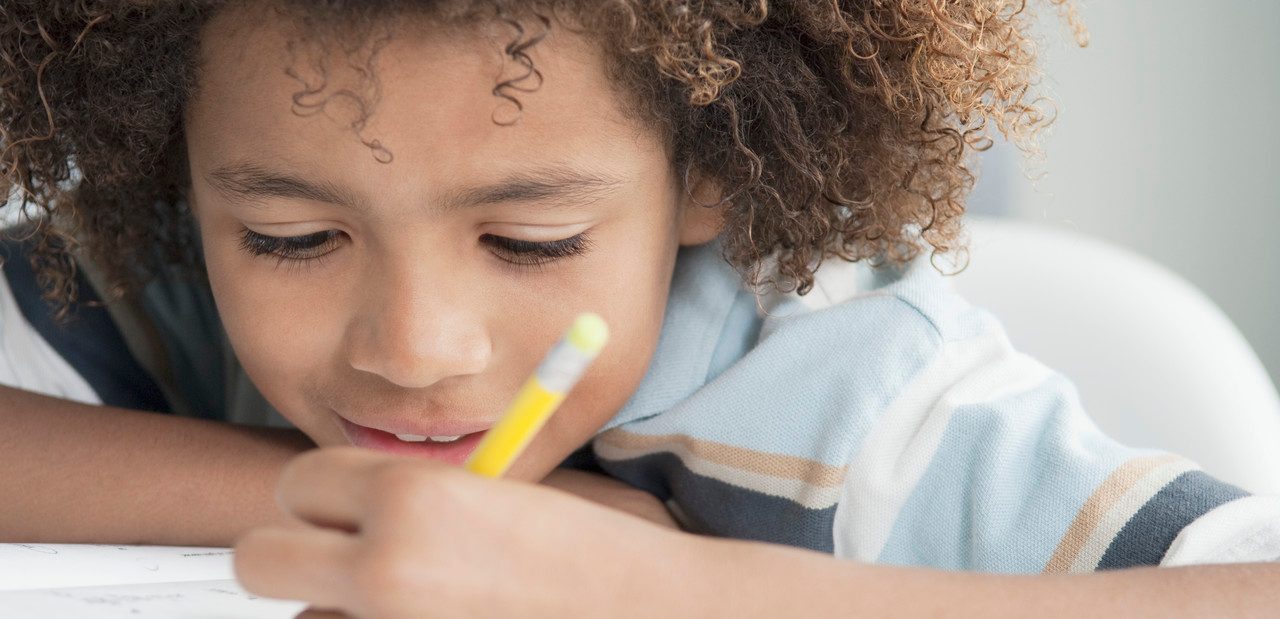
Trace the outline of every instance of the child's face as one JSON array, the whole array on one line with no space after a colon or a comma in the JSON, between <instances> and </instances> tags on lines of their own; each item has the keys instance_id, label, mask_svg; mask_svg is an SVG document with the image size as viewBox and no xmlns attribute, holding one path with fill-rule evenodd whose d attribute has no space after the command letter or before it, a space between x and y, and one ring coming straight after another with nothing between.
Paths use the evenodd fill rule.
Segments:
<instances>
[{"instance_id":1,"label":"child's face","mask_svg":"<svg viewBox=\"0 0 1280 619\"><path fill-rule=\"evenodd\" d=\"M424 28L394 39L382 50L374 70L381 94L360 136L348 125L354 118L352 99L335 96L323 113L301 117L290 108L302 85L283 72L288 66L315 80L310 57L289 58L287 22L267 11L217 15L202 34L203 72L186 120L194 206L217 307L241 363L269 402L320 445L359 444L460 463L578 312L601 314L612 329L610 344L510 473L515 477L537 480L588 438L629 398L642 377L657 341L678 245L705 242L719 230L715 211L695 206L676 182L657 132L622 116L598 52L579 37L557 28L529 53L546 80L536 92L513 92L525 107L515 126L496 125L515 109L492 93L497 81L524 71L499 57L509 31L494 40ZM329 93L360 84L347 64L353 58L336 48L328 53ZM372 429L422 435L468 435L453 443L409 443ZM260 250L294 252L302 261L253 254L241 245L247 228L250 245ZM380 163L362 141L379 140L394 159ZM260 236L297 238L276 249Z\"/></svg>"}]
</instances>

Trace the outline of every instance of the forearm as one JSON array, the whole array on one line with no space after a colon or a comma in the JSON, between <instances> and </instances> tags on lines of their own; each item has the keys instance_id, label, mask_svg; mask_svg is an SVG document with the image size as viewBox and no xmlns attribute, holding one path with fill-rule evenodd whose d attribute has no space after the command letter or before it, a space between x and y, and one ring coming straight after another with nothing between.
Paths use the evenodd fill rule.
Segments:
<instances>
[{"instance_id":1,"label":"forearm","mask_svg":"<svg viewBox=\"0 0 1280 619\"><path fill-rule=\"evenodd\" d=\"M289 521L273 500L277 475L289 458L314 445L298 431L257 428L113 408L87 405L0 386L0 490L0 541L131 543L229 546L239 534L254 526Z\"/></svg>"},{"instance_id":2,"label":"forearm","mask_svg":"<svg viewBox=\"0 0 1280 619\"><path fill-rule=\"evenodd\" d=\"M1271 616L1280 605L1280 564L1243 564L1119 570L1080 575L1001 575L873 565L835 559L828 555L762 543L690 537L686 545L697 550L684 577L698 585L676 584L671 590L679 601L675 607L689 609L688 616L763 617L790 616L833 617L1000 617L1157 616L1162 617Z\"/></svg>"},{"instance_id":3,"label":"forearm","mask_svg":"<svg viewBox=\"0 0 1280 619\"><path fill-rule=\"evenodd\" d=\"M669 528L679 528L670 513L656 497L613 478L602 475L571 469L555 469L542 480L543 485L561 490L596 503L627 513Z\"/></svg>"}]
</instances>

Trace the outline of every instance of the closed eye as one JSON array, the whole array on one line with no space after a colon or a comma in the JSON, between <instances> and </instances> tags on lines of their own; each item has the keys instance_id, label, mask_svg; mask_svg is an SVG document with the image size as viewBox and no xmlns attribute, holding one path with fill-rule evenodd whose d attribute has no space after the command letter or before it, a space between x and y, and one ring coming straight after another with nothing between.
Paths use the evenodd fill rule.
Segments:
<instances>
[{"instance_id":1,"label":"closed eye","mask_svg":"<svg viewBox=\"0 0 1280 619\"><path fill-rule=\"evenodd\" d=\"M271 255L276 257L279 262L292 261L307 261L316 260L336 249L340 241L339 236L344 234L336 230L326 230L306 235L287 237L277 237L265 235L245 228L242 232L240 245L242 249L255 256Z\"/></svg>"},{"instance_id":2,"label":"closed eye","mask_svg":"<svg viewBox=\"0 0 1280 619\"><path fill-rule=\"evenodd\" d=\"M300 236L280 237L266 235L244 228L241 233L240 248L254 256L274 256L278 264L286 262L306 263L317 261L338 248L344 233L336 230L326 230ZM554 261L582 254L592 247L586 231L567 238L550 241L531 241L489 234L481 235L480 242L490 247L495 256L507 263L518 266L539 267Z\"/></svg>"},{"instance_id":3,"label":"closed eye","mask_svg":"<svg viewBox=\"0 0 1280 619\"><path fill-rule=\"evenodd\" d=\"M537 242L486 234L480 237L481 242L491 247L497 257L512 264L526 266L540 266L556 260L583 254L592 246L586 231L573 236L553 241Z\"/></svg>"}]
</instances>

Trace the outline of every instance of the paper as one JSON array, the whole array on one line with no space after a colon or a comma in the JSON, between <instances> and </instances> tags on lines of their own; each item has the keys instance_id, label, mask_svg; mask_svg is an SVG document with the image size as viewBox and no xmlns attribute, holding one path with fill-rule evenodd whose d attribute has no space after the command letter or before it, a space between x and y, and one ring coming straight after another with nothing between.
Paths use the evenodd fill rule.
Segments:
<instances>
[{"instance_id":1,"label":"paper","mask_svg":"<svg viewBox=\"0 0 1280 619\"><path fill-rule=\"evenodd\" d=\"M262 598L245 592L234 579L231 548L45 544L0 544L0 617L18 617L106 619L116 617L182 619L291 619L306 607L305 603Z\"/></svg>"},{"instance_id":2,"label":"paper","mask_svg":"<svg viewBox=\"0 0 1280 619\"><path fill-rule=\"evenodd\" d=\"M234 580L231 548L54 544L0 544L0 590L90 586L202 580Z\"/></svg>"},{"instance_id":3,"label":"paper","mask_svg":"<svg viewBox=\"0 0 1280 619\"><path fill-rule=\"evenodd\" d=\"M260 598L247 593L232 580L219 580L108 586L0 592L0 615L7 617L110 619L120 618L195 619L292 619L306 607L306 603Z\"/></svg>"}]
</instances>

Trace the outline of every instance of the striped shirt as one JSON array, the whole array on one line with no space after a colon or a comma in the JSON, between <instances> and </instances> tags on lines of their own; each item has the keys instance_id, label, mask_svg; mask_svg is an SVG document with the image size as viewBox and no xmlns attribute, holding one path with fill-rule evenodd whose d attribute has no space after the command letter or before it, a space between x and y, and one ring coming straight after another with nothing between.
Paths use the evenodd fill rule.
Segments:
<instances>
[{"instance_id":1,"label":"striped shirt","mask_svg":"<svg viewBox=\"0 0 1280 619\"><path fill-rule=\"evenodd\" d=\"M900 269L832 261L823 265L811 293L757 295L746 288L714 244L681 250L657 351L639 388L590 445L599 468L663 499L684 528L700 533L794 545L866 562L1010 573L1081 572L1133 566L1280 560L1280 497L1256 496L1209 476L1190 460L1154 450L1129 448L1105 436L1086 415L1072 382L1011 346L1000 323L991 314L964 302L924 257Z\"/></svg>"}]
</instances>

